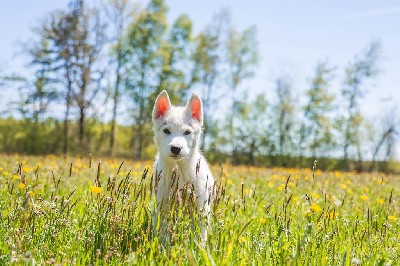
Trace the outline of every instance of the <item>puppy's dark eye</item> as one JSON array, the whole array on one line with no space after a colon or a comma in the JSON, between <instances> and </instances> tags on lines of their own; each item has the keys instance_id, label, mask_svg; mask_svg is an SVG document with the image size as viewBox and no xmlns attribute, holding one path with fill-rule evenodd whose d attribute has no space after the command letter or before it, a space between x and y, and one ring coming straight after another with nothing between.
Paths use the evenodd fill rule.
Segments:
<instances>
[{"instance_id":1,"label":"puppy's dark eye","mask_svg":"<svg viewBox=\"0 0 400 266\"><path fill-rule=\"evenodd\" d=\"M171 131L170 130L166 128L166 129L163 130L164 133L169 135L170 133L171 135Z\"/></svg>"},{"instance_id":2,"label":"puppy's dark eye","mask_svg":"<svg viewBox=\"0 0 400 266\"><path fill-rule=\"evenodd\" d=\"M188 130L184 132L184 135L190 135L192 133Z\"/></svg>"}]
</instances>

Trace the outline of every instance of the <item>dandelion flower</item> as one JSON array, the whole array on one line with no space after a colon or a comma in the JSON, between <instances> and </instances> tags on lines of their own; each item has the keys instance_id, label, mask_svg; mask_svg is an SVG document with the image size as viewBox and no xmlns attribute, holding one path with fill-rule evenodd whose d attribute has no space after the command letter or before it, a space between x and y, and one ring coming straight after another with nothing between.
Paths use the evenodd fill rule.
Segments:
<instances>
[{"instance_id":1,"label":"dandelion flower","mask_svg":"<svg viewBox=\"0 0 400 266\"><path fill-rule=\"evenodd\" d=\"M23 183L19 183L18 187L21 189L23 189L27 186Z\"/></svg>"},{"instance_id":2,"label":"dandelion flower","mask_svg":"<svg viewBox=\"0 0 400 266\"><path fill-rule=\"evenodd\" d=\"M389 217L388 215L388 220L391 221L395 221L397 219L394 215L390 215Z\"/></svg>"},{"instance_id":3,"label":"dandelion flower","mask_svg":"<svg viewBox=\"0 0 400 266\"><path fill-rule=\"evenodd\" d=\"M266 223L266 219L264 218L260 218L260 221L259 219L260 224L262 224Z\"/></svg>"},{"instance_id":4,"label":"dandelion flower","mask_svg":"<svg viewBox=\"0 0 400 266\"><path fill-rule=\"evenodd\" d=\"M91 186L90 189L91 192L95 194L99 194L104 190L100 187L94 186Z\"/></svg>"},{"instance_id":5,"label":"dandelion flower","mask_svg":"<svg viewBox=\"0 0 400 266\"><path fill-rule=\"evenodd\" d=\"M318 204L314 203L313 202L310 209L315 212L320 212L322 209Z\"/></svg>"},{"instance_id":6,"label":"dandelion flower","mask_svg":"<svg viewBox=\"0 0 400 266\"><path fill-rule=\"evenodd\" d=\"M20 176L15 174L12 176L12 179L19 180L20 178Z\"/></svg>"},{"instance_id":7,"label":"dandelion flower","mask_svg":"<svg viewBox=\"0 0 400 266\"><path fill-rule=\"evenodd\" d=\"M23 168L22 166L22 171L26 173L27 173L31 170L30 167L26 166L24 166Z\"/></svg>"},{"instance_id":8,"label":"dandelion flower","mask_svg":"<svg viewBox=\"0 0 400 266\"><path fill-rule=\"evenodd\" d=\"M384 200L380 198L376 199L376 202L381 205L385 204L384 203Z\"/></svg>"},{"instance_id":9,"label":"dandelion flower","mask_svg":"<svg viewBox=\"0 0 400 266\"><path fill-rule=\"evenodd\" d=\"M361 197L360 195L361 200L363 201L367 201L368 199L368 198L364 193Z\"/></svg>"},{"instance_id":10,"label":"dandelion flower","mask_svg":"<svg viewBox=\"0 0 400 266\"><path fill-rule=\"evenodd\" d=\"M29 191L27 194L28 196L32 197L36 194L32 191Z\"/></svg>"}]
</instances>

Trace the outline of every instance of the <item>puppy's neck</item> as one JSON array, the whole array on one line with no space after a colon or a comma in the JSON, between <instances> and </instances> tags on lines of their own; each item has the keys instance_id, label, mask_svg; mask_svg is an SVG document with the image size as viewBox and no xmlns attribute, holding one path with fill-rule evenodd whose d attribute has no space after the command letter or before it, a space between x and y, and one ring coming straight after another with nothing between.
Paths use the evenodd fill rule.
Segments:
<instances>
[{"instance_id":1,"label":"puppy's neck","mask_svg":"<svg viewBox=\"0 0 400 266\"><path fill-rule=\"evenodd\" d=\"M162 169L163 173L170 175L173 171L177 170L179 173L177 174L181 174L185 176L190 175L195 169L201 158L201 154L199 150L195 149L189 156L178 161L173 160L169 159L171 158L159 157L159 162Z\"/></svg>"}]
</instances>

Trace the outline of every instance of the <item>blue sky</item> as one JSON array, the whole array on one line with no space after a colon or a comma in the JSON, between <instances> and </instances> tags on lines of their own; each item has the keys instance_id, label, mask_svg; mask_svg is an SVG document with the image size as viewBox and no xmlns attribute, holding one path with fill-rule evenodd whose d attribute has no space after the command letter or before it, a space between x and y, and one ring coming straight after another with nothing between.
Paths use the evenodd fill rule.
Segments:
<instances>
[{"instance_id":1,"label":"blue sky","mask_svg":"<svg viewBox=\"0 0 400 266\"><path fill-rule=\"evenodd\" d=\"M239 29L254 25L258 28L259 47L261 59L255 78L243 88L251 88L251 92L265 91L270 94L272 75L284 68L289 70L294 78L296 92L299 96L307 85L307 78L311 75L318 60L328 58L333 66L337 66L337 77L339 82L344 67L352 59L354 54L360 51L372 40L381 41L383 50L382 73L368 89L368 93L362 103L362 107L367 116L372 117L388 104L400 103L400 1L355 0L351 1L338 0L334 1L283 1L257 0L249 1L207 0L199 1L177 0L166 0L171 20L184 12L194 21L195 32L201 30L221 8L228 8L232 15L232 24ZM0 1L0 69L22 71L25 61L24 56L15 56L21 50L19 43L32 37L32 29L51 10L66 7L68 0L38 0L32 1L14 0L12 1ZM1 103L13 95L8 91L3 89ZM336 85L332 92L339 93L339 89ZM147 1L142 1L143 7Z\"/></svg>"}]
</instances>

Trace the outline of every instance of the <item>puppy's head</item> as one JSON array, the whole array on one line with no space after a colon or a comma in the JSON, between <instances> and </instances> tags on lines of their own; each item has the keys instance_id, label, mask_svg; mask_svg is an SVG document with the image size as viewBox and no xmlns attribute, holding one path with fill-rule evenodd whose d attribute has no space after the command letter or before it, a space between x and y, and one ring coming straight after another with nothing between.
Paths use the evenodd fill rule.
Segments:
<instances>
[{"instance_id":1,"label":"puppy's head","mask_svg":"<svg viewBox=\"0 0 400 266\"><path fill-rule=\"evenodd\" d=\"M155 136L155 140L160 156L168 158L172 160L179 160L190 157L194 151L198 149L203 122L202 104L200 99L197 94L193 93L186 106L172 106L169 99L168 93L164 90L158 96L155 102L152 118L153 120L153 127Z\"/></svg>"}]
</instances>

